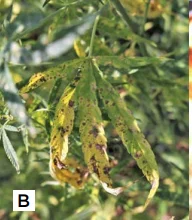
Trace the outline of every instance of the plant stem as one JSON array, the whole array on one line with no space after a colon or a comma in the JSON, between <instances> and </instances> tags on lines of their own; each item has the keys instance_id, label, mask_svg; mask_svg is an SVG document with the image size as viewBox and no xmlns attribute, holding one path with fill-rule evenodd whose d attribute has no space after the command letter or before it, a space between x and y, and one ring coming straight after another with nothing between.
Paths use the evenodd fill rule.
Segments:
<instances>
[{"instance_id":1,"label":"plant stem","mask_svg":"<svg viewBox=\"0 0 192 220\"><path fill-rule=\"evenodd\" d=\"M141 29L140 35L142 36L144 32L145 24L147 19L148 13L150 2L150 0L147 0L145 10L143 22Z\"/></svg>"},{"instance_id":2,"label":"plant stem","mask_svg":"<svg viewBox=\"0 0 192 220\"><path fill-rule=\"evenodd\" d=\"M95 35L97 26L99 19L100 16L98 16L100 15L96 16L95 21L93 27L91 38L89 52L88 57L91 57L92 56L93 46Z\"/></svg>"}]
</instances>

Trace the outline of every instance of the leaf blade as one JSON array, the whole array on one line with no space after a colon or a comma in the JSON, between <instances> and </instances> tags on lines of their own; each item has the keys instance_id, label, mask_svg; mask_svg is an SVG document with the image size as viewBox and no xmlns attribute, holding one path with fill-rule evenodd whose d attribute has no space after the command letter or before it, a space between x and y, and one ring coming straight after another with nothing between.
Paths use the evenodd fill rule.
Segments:
<instances>
[{"instance_id":1,"label":"leaf blade","mask_svg":"<svg viewBox=\"0 0 192 220\"><path fill-rule=\"evenodd\" d=\"M159 174L157 165L154 154L149 144L140 130L131 112L127 108L124 102L120 98L118 93L114 89L111 84L104 79L97 65L95 63L95 75L98 87L100 97L103 101L104 106L112 123L121 139L128 152L129 152L136 161L138 166L142 171L146 178L151 184L152 186L144 206L139 207L134 211L140 212L144 211L147 206L155 194L158 188L159 184Z\"/></svg>"},{"instance_id":2,"label":"leaf blade","mask_svg":"<svg viewBox=\"0 0 192 220\"><path fill-rule=\"evenodd\" d=\"M7 135L5 131L6 130L3 130L2 135L2 139L4 148L7 155L7 156L12 164L15 168L18 174L20 173L19 163L18 160L17 155Z\"/></svg>"}]
</instances>

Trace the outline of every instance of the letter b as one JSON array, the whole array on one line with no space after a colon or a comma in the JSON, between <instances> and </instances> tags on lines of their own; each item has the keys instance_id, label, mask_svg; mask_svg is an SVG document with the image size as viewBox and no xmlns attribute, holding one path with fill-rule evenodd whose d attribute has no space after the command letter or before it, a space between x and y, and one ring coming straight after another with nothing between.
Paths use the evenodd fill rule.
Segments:
<instances>
[{"instance_id":1,"label":"letter b","mask_svg":"<svg viewBox=\"0 0 192 220\"><path fill-rule=\"evenodd\" d=\"M30 204L28 200L29 198L30 197L26 194L19 194L18 197L18 203L19 201L18 207L26 207L30 205L28 204Z\"/></svg>"},{"instance_id":2,"label":"letter b","mask_svg":"<svg viewBox=\"0 0 192 220\"><path fill-rule=\"evenodd\" d=\"M13 190L13 211L35 211L35 190Z\"/></svg>"}]
</instances>

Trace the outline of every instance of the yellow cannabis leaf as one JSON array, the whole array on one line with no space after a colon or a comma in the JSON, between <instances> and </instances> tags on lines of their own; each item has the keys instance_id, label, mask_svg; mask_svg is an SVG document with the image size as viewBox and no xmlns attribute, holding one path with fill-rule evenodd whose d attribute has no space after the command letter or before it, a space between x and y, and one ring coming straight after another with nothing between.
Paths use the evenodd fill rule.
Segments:
<instances>
[{"instance_id":1,"label":"yellow cannabis leaf","mask_svg":"<svg viewBox=\"0 0 192 220\"><path fill-rule=\"evenodd\" d=\"M149 144L140 130L137 125L136 121L133 116L131 112L127 108L125 104L118 94L114 89L111 84L101 77L101 73L96 64L95 66L95 71L94 71L100 96L103 101L105 109L106 109L109 116L118 134L121 138L124 145L135 160L136 160L137 164L142 171L145 176L152 186L146 202L144 206L140 207L141 208L136 210L141 211L145 209L154 195L159 185L159 174L157 164L152 150Z\"/></svg>"},{"instance_id":2,"label":"yellow cannabis leaf","mask_svg":"<svg viewBox=\"0 0 192 220\"><path fill-rule=\"evenodd\" d=\"M79 76L77 76L73 82L67 86L57 105L55 113L51 135L50 146L50 169L52 176L60 182L67 182L74 186L78 188L82 187L83 181L80 181L80 175L82 173L74 172L74 173L68 170L65 159L67 155L68 151L68 138L73 128L74 116L74 99L73 99L76 88L76 86L79 80Z\"/></svg>"},{"instance_id":3,"label":"yellow cannabis leaf","mask_svg":"<svg viewBox=\"0 0 192 220\"><path fill-rule=\"evenodd\" d=\"M102 123L102 119L100 110L98 106L96 94L96 83L94 77L92 73L92 66L91 62L87 62L84 67L82 71L82 77L78 85L79 104L78 108L79 112L80 124L80 136L82 143L82 148L84 155L85 161L87 164L90 171L96 173L104 188L110 193L117 195L122 191L120 188L112 189L112 182L109 176L110 166L108 156L106 151L107 147L107 141Z\"/></svg>"},{"instance_id":4,"label":"yellow cannabis leaf","mask_svg":"<svg viewBox=\"0 0 192 220\"><path fill-rule=\"evenodd\" d=\"M76 53L78 56L79 57L85 57L86 56L85 49L83 46L83 45L80 39L78 39L74 41L74 49Z\"/></svg>"},{"instance_id":5,"label":"yellow cannabis leaf","mask_svg":"<svg viewBox=\"0 0 192 220\"><path fill-rule=\"evenodd\" d=\"M27 84L20 89L20 94L27 93L37 88L43 84L51 80L54 80L59 78L67 80L69 80L69 81L73 79L73 74L71 74L72 70L78 67L79 63L83 61L80 59L76 59L74 60L65 62L65 63L55 66L57 67L50 68L47 70L43 72L35 73L37 74L32 75Z\"/></svg>"},{"instance_id":6,"label":"yellow cannabis leaf","mask_svg":"<svg viewBox=\"0 0 192 220\"><path fill-rule=\"evenodd\" d=\"M52 169L50 169L51 175L52 177L62 184L64 183L68 183L75 187L76 188L80 189L81 187L82 189L87 179L89 173L87 169L82 166L73 158L66 158L65 160L65 164L60 161L55 161L57 164L58 166L58 163L61 163L62 169L61 169L56 166L55 165L54 170Z\"/></svg>"}]
</instances>

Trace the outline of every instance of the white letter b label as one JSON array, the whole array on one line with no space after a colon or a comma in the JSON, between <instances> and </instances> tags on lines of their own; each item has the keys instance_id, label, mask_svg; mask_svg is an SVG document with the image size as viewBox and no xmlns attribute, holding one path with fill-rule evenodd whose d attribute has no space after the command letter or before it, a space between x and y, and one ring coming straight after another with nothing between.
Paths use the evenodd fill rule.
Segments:
<instances>
[{"instance_id":1,"label":"white letter b label","mask_svg":"<svg viewBox=\"0 0 192 220\"><path fill-rule=\"evenodd\" d=\"M35 190L13 190L13 211L35 211Z\"/></svg>"}]
</instances>

